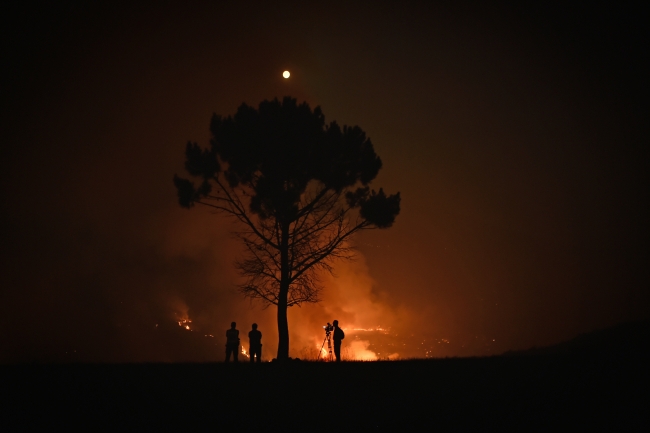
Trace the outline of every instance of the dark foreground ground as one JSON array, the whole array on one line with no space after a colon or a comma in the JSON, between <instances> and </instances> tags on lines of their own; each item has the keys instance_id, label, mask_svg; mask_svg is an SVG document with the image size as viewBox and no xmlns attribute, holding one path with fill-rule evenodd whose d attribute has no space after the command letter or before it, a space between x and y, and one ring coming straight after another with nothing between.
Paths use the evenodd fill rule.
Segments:
<instances>
[{"instance_id":1,"label":"dark foreground ground","mask_svg":"<svg viewBox=\"0 0 650 433\"><path fill-rule=\"evenodd\" d=\"M641 354L613 354L595 357L594 353L562 354L556 353L478 358L388 362L312 363L295 361L284 365L269 363L259 365L191 364L91 365L13 365L0 367L3 401L0 431L30 430L35 431L69 430L92 431L194 431L249 430L268 431L279 427L289 431L383 430L468 431L553 431L558 429L580 431L650 431L648 358Z\"/></svg>"},{"instance_id":2,"label":"dark foreground ground","mask_svg":"<svg viewBox=\"0 0 650 433\"><path fill-rule=\"evenodd\" d=\"M570 341L553 346L486 358L459 358L415 361L324 363L294 361L287 363L241 364L72 364L56 365L28 364L0 366L0 431L228 431L363 431L382 430L405 431L585 431L650 432L650 350L650 321L625 324L580 336Z\"/></svg>"}]
</instances>

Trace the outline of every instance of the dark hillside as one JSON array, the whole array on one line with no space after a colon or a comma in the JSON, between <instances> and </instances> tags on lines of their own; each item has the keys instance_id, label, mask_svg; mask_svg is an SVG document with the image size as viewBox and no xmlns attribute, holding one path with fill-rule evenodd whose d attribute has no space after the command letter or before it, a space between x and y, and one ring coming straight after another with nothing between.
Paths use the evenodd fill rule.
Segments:
<instances>
[{"instance_id":1,"label":"dark hillside","mask_svg":"<svg viewBox=\"0 0 650 433\"><path fill-rule=\"evenodd\" d=\"M583 334L565 342L552 346L504 353L507 355L557 354L583 356L604 356L608 358L628 357L645 357L650 351L650 321L639 321L622 323L612 327Z\"/></svg>"}]
</instances>

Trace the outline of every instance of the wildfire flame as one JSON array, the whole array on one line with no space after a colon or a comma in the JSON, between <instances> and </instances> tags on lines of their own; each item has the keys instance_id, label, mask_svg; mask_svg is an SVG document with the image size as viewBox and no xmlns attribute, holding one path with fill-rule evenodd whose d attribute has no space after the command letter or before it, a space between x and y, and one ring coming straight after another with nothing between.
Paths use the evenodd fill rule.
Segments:
<instances>
[{"instance_id":1,"label":"wildfire flame","mask_svg":"<svg viewBox=\"0 0 650 433\"><path fill-rule=\"evenodd\" d=\"M352 328L351 331L371 332L379 332L388 333L389 330L380 326L378 326L374 328ZM347 331L348 329L343 328L344 331Z\"/></svg>"},{"instance_id":2,"label":"wildfire flame","mask_svg":"<svg viewBox=\"0 0 650 433\"><path fill-rule=\"evenodd\" d=\"M241 346L241 353L247 357L248 358L250 358L250 355L249 355L244 347L245 346Z\"/></svg>"},{"instance_id":3,"label":"wildfire flame","mask_svg":"<svg viewBox=\"0 0 650 433\"><path fill-rule=\"evenodd\" d=\"M346 338L343 342L341 353L343 360L368 361L399 359L399 355L390 347L382 347L388 350L384 353L379 353L376 346L370 350L370 342L377 334L392 335L390 328L385 328L380 325L367 328L358 327L342 328L347 334ZM317 343L317 355L319 359L326 361L334 360L330 355L327 345L321 346L322 340L314 338Z\"/></svg>"},{"instance_id":4,"label":"wildfire flame","mask_svg":"<svg viewBox=\"0 0 650 433\"><path fill-rule=\"evenodd\" d=\"M320 359L325 361L329 361L329 353L327 347L324 346L320 347L320 345L317 345L317 348L320 348L321 352L320 355Z\"/></svg>"},{"instance_id":5,"label":"wildfire flame","mask_svg":"<svg viewBox=\"0 0 650 433\"><path fill-rule=\"evenodd\" d=\"M179 326L191 331L190 325L189 324L193 322L189 319L184 319L177 321L177 322Z\"/></svg>"}]
</instances>

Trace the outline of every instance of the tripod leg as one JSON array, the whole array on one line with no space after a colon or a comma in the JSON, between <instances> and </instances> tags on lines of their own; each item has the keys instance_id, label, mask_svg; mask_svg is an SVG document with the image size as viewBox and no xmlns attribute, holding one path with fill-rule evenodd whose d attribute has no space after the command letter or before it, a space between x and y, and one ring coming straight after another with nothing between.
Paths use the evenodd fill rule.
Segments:
<instances>
[{"instance_id":1,"label":"tripod leg","mask_svg":"<svg viewBox=\"0 0 650 433\"><path fill-rule=\"evenodd\" d=\"M327 340L327 338L326 336L321 347L319 351L319 353L317 359L317 360L320 359L320 358L322 351L323 348L326 340Z\"/></svg>"},{"instance_id":2,"label":"tripod leg","mask_svg":"<svg viewBox=\"0 0 650 433\"><path fill-rule=\"evenodd\" d=\"M327 340L328 346L329 358L330 363L333 360L332 355L331 339L328 335Z\"/></svg>"}]
</instances>

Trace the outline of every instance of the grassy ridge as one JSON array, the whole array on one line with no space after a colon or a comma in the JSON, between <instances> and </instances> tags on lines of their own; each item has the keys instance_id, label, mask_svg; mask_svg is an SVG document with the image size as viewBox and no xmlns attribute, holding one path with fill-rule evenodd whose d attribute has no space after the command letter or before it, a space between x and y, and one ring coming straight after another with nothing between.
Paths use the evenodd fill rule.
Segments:
<instances>
[{"instance_id":1,"label":"grassy ridge","mask_svg":"<svg viewBox=\"0 0 650 433\"><path fill-rule=\"evenodd\" d=\"M640 356L586 357L575 354L445 359L420 361L325 363L304 362L227 365L223 364L25 365L3 366L1 379L6 402L4 425L22 429L54 427L94 429L101 426L117 430L177 430L212 431L228 425L244 429L279 427L302 431L347 430L372 430L390 428L409 428L422 425L437 429L548 431L560 427L604 430L646 431L648 426L647 404L649 400L647 358Z\"/></svg>"},{"instance_id":2,"label":"grassy ridge","mask_svg":"<svg viewBox=\"0 0 650 433\"><path fill-rule=\"evenodd\" d=\"M587 334L556 346L485 358L460 358L382 362L345 362L340 364L297 361L287 363L241 364L39 364L5 365L0 368L0 385L4 396L0 431L69 429L131 431L218 431L224 428L239 430L282 428L288 431L325 431L412 430L417 427L428 430L483 431L549 431L572 429L578 431L650 431L650 355L646 345L650 338L650 322L637 322Z\"/></svg>"}]
</instances>

